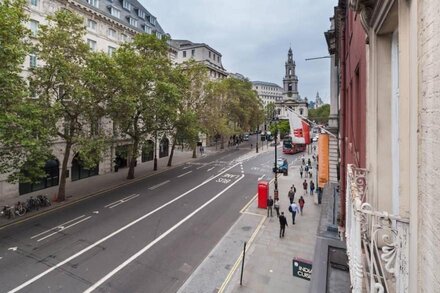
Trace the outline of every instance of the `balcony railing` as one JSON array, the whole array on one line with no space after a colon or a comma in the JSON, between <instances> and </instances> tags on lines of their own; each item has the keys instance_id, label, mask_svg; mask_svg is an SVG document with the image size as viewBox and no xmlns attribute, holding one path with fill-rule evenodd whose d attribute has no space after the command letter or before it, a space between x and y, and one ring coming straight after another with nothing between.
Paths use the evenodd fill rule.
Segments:
<instances>
[{"instance_id":1,"label":"balcony railing","mask_svg":"<svg viewBox=\"0 0 440 293\"><path fill-rule=\"evenodd\" d=\"M401 293L408 292L408 266L409 220L383 212L376 211L366 200L367 178L367 170L348 165L347 172L346 211L346 228L345 232L349 262L352 292L396 292Z\"/></svg>"}]
</instances>

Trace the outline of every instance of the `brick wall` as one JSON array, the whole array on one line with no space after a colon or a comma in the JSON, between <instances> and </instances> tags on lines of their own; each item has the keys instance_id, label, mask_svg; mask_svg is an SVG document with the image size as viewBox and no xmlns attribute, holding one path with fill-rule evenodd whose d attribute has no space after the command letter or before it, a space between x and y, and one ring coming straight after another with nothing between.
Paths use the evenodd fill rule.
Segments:
<instances>
[{"instance_id":1,"label":"brick wall","mask_svg":"<svg viewBox=\"0 0 440 293\"><path fill-rule=\"evenodd\" d=\"M418 270L419 292L440 292L440 193L438 183L440 176L440 57L440 1L419 1L418 22L419 38L418 42L419 80L419 155L418 174L419 178L418 185L419 192L418 197L418 215L419 219L418 226Z\"/></svg>"}]
</instances>

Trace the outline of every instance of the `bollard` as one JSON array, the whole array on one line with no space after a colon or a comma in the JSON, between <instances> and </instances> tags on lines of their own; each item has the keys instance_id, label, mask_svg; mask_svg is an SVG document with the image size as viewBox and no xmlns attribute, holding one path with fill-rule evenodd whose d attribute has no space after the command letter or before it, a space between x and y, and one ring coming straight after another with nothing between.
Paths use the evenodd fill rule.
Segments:
<instances>
[{"instance_id":1,"label":"bollard","mask_svg":"<svg viewBox=\"0 0 440 293\"><path fill-rule=\"evenodd\" d=\"M244 268L245 256L246 246L246 242L244 242L243 254L242 261L241 275L240 278L240 285L242 285L243 274Z\"/></svg>"}]
</instances>

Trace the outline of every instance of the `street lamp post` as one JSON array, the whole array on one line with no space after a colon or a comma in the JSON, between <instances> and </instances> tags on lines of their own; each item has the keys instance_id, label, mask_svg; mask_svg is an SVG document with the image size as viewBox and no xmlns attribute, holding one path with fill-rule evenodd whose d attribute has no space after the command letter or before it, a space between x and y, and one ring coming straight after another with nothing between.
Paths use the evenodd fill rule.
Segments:
<instances>
[{"instance_id":1,"label":"street lamp post","mask_svg":"<svg viewBox=\"0 0 440 293\"><path fill-rule=\"evenodd\" d=\"M259 151L258 147L259 143L258 138L259 131L259 127L257 127L256 138L256 153L260 152Z\"/></svg>"},{"instance_id":2,"label":"street lamp post","mask_svg":"<svg viewBox=\"0 0 440 293\"><path fill-rule=\"evenodd\" d=\"M274 185L274 199L278 199L279 198L278 187L278 179L277 181L278 173L277 154L277 141L278 131L277 122L277 118L274 118L275 124L274 142L275 144L274 149L275 147L274 156L275 154L274 161L275 172Z\"/></svg>"}]
</instances>

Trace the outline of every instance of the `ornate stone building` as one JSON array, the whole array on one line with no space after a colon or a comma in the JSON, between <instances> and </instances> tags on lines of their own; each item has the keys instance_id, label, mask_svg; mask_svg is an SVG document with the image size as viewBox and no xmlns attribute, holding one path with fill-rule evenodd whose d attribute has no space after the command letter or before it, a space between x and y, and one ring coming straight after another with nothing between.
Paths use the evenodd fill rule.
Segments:
<instances>
[{"instance_id":1,"label":"ornate stone building","mask_svg":"<svg viewBox=\"0 0 440 293\"><path fill-rule=\"evenodd\" d=\"M299 94L298 87L298 78L295 72L296 66L295 62L293 58L293 53L291 48L289 48L287 60L285 64L285 75L283 79L283 100L276 102L277 109L280 116L287 116L284 108L287 107L293 110L300 115L306 117L308 116L307 101L302 99Z\"/></svg>"}]
</instances>

